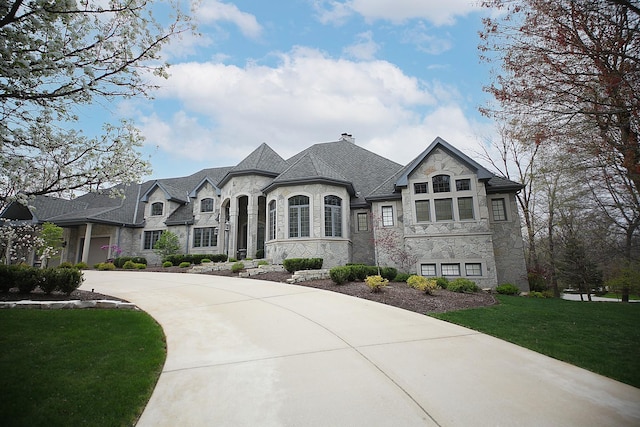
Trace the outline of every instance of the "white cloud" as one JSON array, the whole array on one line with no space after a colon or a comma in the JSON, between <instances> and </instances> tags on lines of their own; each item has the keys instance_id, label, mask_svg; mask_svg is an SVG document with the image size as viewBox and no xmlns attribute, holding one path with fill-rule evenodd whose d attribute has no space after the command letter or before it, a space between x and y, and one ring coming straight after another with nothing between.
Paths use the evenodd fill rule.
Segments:
<instances>
[{"instance_id":1,"label":"white cloud","mask_svg":"<svg viewBox=\"0 0 640 427\"><path fill-rule=\"evenodd\" d=\"M441 1L425 0L421 1L411 0L357 0L337 1L333 0L327 1L319 0L314 3L320 20L323 24L334 23L343 23L350 14L359 14L368 21L384 20L399 24L411 19L419 18L427 20L436 26L453 25L457 16L464 16L470 12L479 9L478 3L471 0L453 0Z\"/></svg>"},{"instance_id":2,"label":"white cloud","mask_svg":"<svg viewBox=\"0 0 640 427\"><path fill-rule=\"evenodd\" d=\"M177 64L171 68L171 76L157 95L163 106L174 103L178 111L165 120L154 114L148 114L140 120L147 143L179 157L211 162L208 166L226 166L235 164L261 143L266 142L283 157L287 158L314 143L337 140L342 132L352 133L359 145L401 163L406 163L421 152L437 135L463 149L473 144L479 125L468 121L461 107L456 102L460 98L455 90L438 83L427 84L403 73L397 66L383 60L355 61L332 58L316 50L300 47L279 55L279 64L271 67L253 63L242 67L211 62Z\"/></svg>"},{"instance_id":3,"label":"white cloud","mask_svg":"<svg viewBox=\"0 0 640 427\"><path fill-rule=\"evenodd\" d=\"M194 15L201 24L209 24L219 22L230 22L236 25L245 36L254 39L259 38L262 33L262 27L258 22L254 15L240 11L236 5L228 3L224 3L216 0L205 0L197 5Z\"/></svg>"},{"instance_id":4,"label":"white cloud","mask_svg":"<svg viewBox=\"0 0 640 427\"><path fill-rule=\"evenodd\" d=\"M357 42L344 48L343 51L348 55L356 59L363 60L370 60L374 59L376 54L379 49L379 45L373 40L373 35L371 31L367 31L357 35Z\"/></svg>"}]
</instances>

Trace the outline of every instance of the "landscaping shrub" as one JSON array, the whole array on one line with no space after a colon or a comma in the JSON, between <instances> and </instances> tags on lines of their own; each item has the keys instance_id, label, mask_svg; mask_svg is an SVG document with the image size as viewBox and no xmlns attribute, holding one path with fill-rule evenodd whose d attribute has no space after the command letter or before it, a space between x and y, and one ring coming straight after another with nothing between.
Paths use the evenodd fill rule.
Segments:
<instances>
[{"instance_id":1,"label":"landscaping shrub","mask_svg":"<svg viewBox=\"0 0 640 427\"><path fill-rule=\"evenodd\" d=\"M172 262L168 261L166 261L162 263L162 267L166 268L171 267L173 266Z\"/></svg>"},{"instance_id":2,"label":"landscaping shrub","mask_svg":"<svg viewBox=\"0 0 640 427\"><path fill-rule=\"evenodd\" d=\"M142 263L135 263L135 268L140 270L142 269L146 269L147 265Z\"/></svg>"},{"instance_id":3,"label":"landscaping shrub","mask_svg":"<svg viewBox=\"0 0 640 427\"><path fill-rule=\"evenodd\" d=\"M78 262L74 267L79 270L84 270L89 268L88 264L84 262Z\"/></svg>"},{"instance_id":4,"label":"landscaping shrub","mask_svg":"<svg viewBox=\"0 0 640 427\"><path fill-rule=\"evenodd\" d=\"M78 269L74 268L51 268L49 269L42 270L43 279L43 283L40 284L40 288L47 293L50 293L55 290L68 294L69 294L78 288L81 284L83 280L82 272Z\"/></svg>"},{"instance_id":5,"label":"landscaping shrub","mask_svg":"<svg viewBox=\"0 0 640 427\"><path fill-rule=\"evenodd\" d=\"M180 268L186 268L191 266L191 264L192 263L184 261L186 262L181 262L179 265Z\"/></svg>"},{"instance_id":6,"label":"landscaping shrub","mask_svg":"<svg viewBox=\"0 0 640 427\"><path fill-rule=\"evenodd\" d=\"M365 282L369 287L373 293L381 292L384 287L388 285L389 280L379 275L375 275L373 276L368 276L365 278Z\"/></svg>"},{"instance_id":7,"label":"landscaping shrub","mask_svg":"<svg viewBox=\"0 0 640 427\"><path fill-rule=\"evenodd\" d=\"M496 287L496 291L500 294L509 295L519 295L520 291L520 289L516 286L510 283L505 283Z\"/></svg>"},{"instance_id":8,"label":"landscaping shrub","mask_svg":"<svg viewBox=\"0 0 640 427\"><path fill-rule=\"evenodd\" d=\"M258 249L256 252L256 257L257 259L261 259L264 258L265 253L264 249Z\"/></svg>"},{"instance_id":9,"label":"landscaping shrub","mask_svg":"<svg viewBox=\"0 0 640 427\"><path fill-rule=\"evenodd\" d=\"M39 288L46 294L50 294L57 289L58 284L54 271L58 269L47 269L43 271L43 279L39 285ZM61 270L65 270L64 266Z\"/></svg>"},{"instance_id":10,"label":"landscaping shrub","mask_svg":"<svg viewBox=\"0 0 640 427\"><path fill-rule=\"evenodd\" d=\"M57 268L74 268L75 266L70 262L63 262L57 266L59 267Z\"/></svg>"},{"instance_id":11,"label":"landscaping shrub","mask_svg":"<svg viewBox=\"0 0 640 427\"><path fill-rule=\"evenodd\" d=\"M232 265L231 269L233 273L236 273L244 269L245 267L243 262L237 262Z\"/></svg>"},{"instance_id":12,"label":"landscaping shrub","mask_svg":"<svg viewBox=\"0 0 640 427\"><path fill-rule=\"evenodd\" d=\"M173 255L168 255L162 259L163 263L166 262L170 262L174 265L178 265L183 262L188 262L191 264L195 264L197 265L203 262L206 258L212 262L223 262L227 260L227 256L223 254L175 254Z\"/></svg>"},{"instance_id":13,"label":"landscaping shrub","mask_svg":"<svg viewBox=\"0 0 640 427\"><path fill-rule=\"evenodd\" d=\"M135 264L143 264L147 265L148 263L146 259L147 258L136 256L130 257L126 256L124 257L120 257L116 258L113 260L113 264L118 268L124 268L124 264L128 262L129 261L133 262ZM131 267L134 268L136 267Z\"/></svg>"},{"instance_id":14,"label":"landscaping shrub","mask_svg":"<svg viewBox=\"0 0 640 427\"><path fill-rule=\"evenodd\" d=\"M430 296L437 287L437 283L436 279L430 278L429 279L423 276L413 275L408 278L407 283L409 286L422 292L424 292Z\"/></svg>"},{"instance_id":15,"label":"landscaping shrub","mask_svg":"<svg viewBox=\"0 0 640 427\"><path fill-rule=\"evenodd\" d=\"M128 260L123 264L121 268L129 270L137 268L136 267L136 262L135 264L132 260Z\"/></svg>"},{"instance_id":16,"label":"landscaping shrub","mask_svg":"<svg viewBox=\"0 0 640 427\"><path fill-rule=\"evenodd\" d=\"M450 282L449 281L446 277L436 277L435 279L439 288L443 289L447 289L449 285Z\"/></svg>"},{"instance_id":17,"label":"landscaping shrub","mask_svg":"<svg viewBox=\"0 0 640 427\"><path fill-rule=\"evenodd\" d=\"M397 269L392 267L383 267L381 270L380 275L390 281L394 280L397 275Z\"/></svg>"},{"instance_id":18,"label":"landscaping shrub","mask_svg":"<svg viewBox=\"0 0 640 427\"><path fill-rule=\"evenodd\" d=\"M144 257L143 257L136 256L131 258L132 261L137 264L142 264L147 265L148 263L146 258Z\"/></svg>"},{"instance_id":19,"label":"landscaping shrub","mask_svg":"<svg viewBox=\"0 0 640 427\"><path fill-rule=\"evenodd\" d=\"M335 284L339 285L343 284L349 280L350 270L348 266L340 266L332 268L329 272L330 277Z\"/></svg>"},{"instance_id":20,"label":"landscaping shrub","mask_svg":"<svg viewBox=\"0 0 640 427\"><path fill-rule=\"evenodd\" d=\"M15 273L16 266L0 264L0 292L5 293L9 291L12 286L13 288Z\"/></svg>"},{"instance_id":21,"label":"landscaping shrub","mask_svg":"<svg viewBox=\"0 0 640 427\"><path fill-rule=\"evenodd\" d=\"M477 292L481 289L472 281L468 279L464 278L458 278L448 283L447 289L454 292L464 293L467 292Z\"/></svg>"},{"instance_id":22,"label":"landscaping shrub","mask_svg":"<svg viewBox=\"0 0 640 427\"><path fill-rule=\"evenodd\" d=\"M411 275L407 273L398 273L393 280L393 282L407 282L407 281Z\"/></svg>"},{"instance_id":23,"label":"landscaping shrub","mask_svg":"<svg viewBox=\"0 0 640 427\"><path fill-rule=\"evenodd\" d=\"M257 265L260 266L265 265L269 265L269 262L265 260L260 260L262 261L258 261Z\"/></svg>"},{"instance_id":24,"label":"landscaping shrub","mask_svg":"<svg viewBox=\"0 0 640 427\"><path fill-rule=\"evenodd\" d=\"M227 259L229 260L227 261L232 262L237 262L237 259L233 257L231 257Z\"/></svg>"},{"instance_id":25,"label":"landscaping shrub","mask_svg":"<svg viewBox=\"0 0 640 427\"><path fill-rule=\"evenodd\" d=\"M110 263L104 262L106 263L100 263L96 265L96 269L100 270L101 271L111 271L116 269L116 265L114 263Z\"/></svg>"},{"instance_id":26,"label":"landscaping shrub","mask_svg":"<svg viewBox=\"0 0 640 427\"><path fill-rule=\"evenodd\" d=\"M20 293L29 293L33 291L36 287L40 285L43 280L43 276L40 269L27 266L19 266L16 270L15 283L13 284L19 288Z\"/></svg>"},{"instance_id":27,"label":"landscaping shrub","mask_svg":"<svg viewBox=\"0 0 640 427\"><path fill-rule=\"evenodd\" d=\"M207 258L203 258L201 261L201 263L211 263L211 260Z\"/></svg>"},{"instance_id":28,"label":"landscaping shrub","mask_svg":"<svg viewBox=\"0 0 640 427\"><path fill-rule=\"evenodd\" d=\"M288 272L293 274L297 271L304 270L313 270L322 268L323 260L322 258L292 258L283 260L283 266Z\"/></svg>"}]
</instances>

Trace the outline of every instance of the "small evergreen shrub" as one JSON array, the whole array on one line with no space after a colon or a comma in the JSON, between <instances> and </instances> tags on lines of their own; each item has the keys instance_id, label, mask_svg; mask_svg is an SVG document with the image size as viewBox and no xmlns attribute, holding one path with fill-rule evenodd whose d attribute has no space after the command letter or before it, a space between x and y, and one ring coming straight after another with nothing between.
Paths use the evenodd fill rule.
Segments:
<instances>
[{"instance_id":1,"label":"small evergreen shrub","mask_svg":"<svg viewBox=\"0 0 640 427\"><path fill-rule=\"evenodd\" d=\"M257 265L260 266L265 265L269 265L269 262L265 260L262 260L258 261Z\"/></svg>"},{"instance_id":2,"label":"small evergreen shrub","mask_svg":"<svg viewBox=\"0 0 640 427\"><path fill-rule=\"evenodd\" d=\"M131 260L127 260L122 266L121 268L129 270L137 268L136 267L136 263Z\"/></svg>"},{"instance_id":3,"label":"small evergreen shrub","mask_svg":"<svg viewBox=\"0 0 640 427\"><path fill-rule=\"evenodd\" d=\"M496 291L500 294L509 295L519 295L520 291L520 289L516 286L510 283L505 283L496 287Z\"/></svg>"},{"instance_id":4,"label":"small evergreen shrub","mask_svg":"<svg viewBox=\"0 0 640 427\"><path fill-rule=\"evenodd\" d=\"M168 261L166 261L162 263L162 267L166 268L171 267L173 266L172 262Z\"/></svg>"},{"instance_id":5,"label":"small evergreen shrub","mask_svg":"<svg viewBox=\"0 0 640 427\"><path fill-rule=\"evenodd\" d=\"M460 293L473 292L477 292L481 289L472 281L468 279L464 278L458 278L448 283L447 289L451 291Z\"/></svg>"},{"instance_id":6,"label":"small evergreen shrub","mask_svg":"<svg viewBox=\"0 0 640 427\"><path fill-rule=\"evenodd\" d=\"M339 285L343 284L349 280L350 270L348 266L340 266L332 268L329 272L330 277L335 284Z\"/></svg>"},{"instance_id":7,"label":"small evergreen shrub","mask_svg":"<svg viewBox=\"0 0 640 427\"><path fill-rule=\"evenodd\" d=\"M81 270L74 268L51 268L49 269L42 270L43 279L43 283L40 284L40 288L46 293L50 293L56 290L64 293L68 295L79 287L84 279Z\"/></svg>"},{"instance_id":8,"label":"small evergreen shrub","mask_svg":"<svg viewBox=\"0 0 640 427\"><path fill-rule=\"evenodd\" d=\"M435 277L436 281L439 288L443 289L447 289L449 285L450 282L449 281L446 277Z\"/></svg>"},{"instance_id":9,"label":"small evergreen shrub","mask_svg":"<svg viewBox=\"0 0 640 427\"><path fill-rule=\"evenodd\" d=\"M129 261L133 262L135 264L143 264L147 265L148 263L146 259L147 258L137 256L131 257L126 256L124 257L120 257L116 258L113 260L113 264L118 268L124 268L124 264L128 262Z\"/></svg>"},{"instance_id":10,"label":"small evergreen shrub","mask_svg":"<svg viewBox=\"0 0 640 427\"><path fill-rule=\"evenodd\" d=\"M290 273L294 273L301 270L313 270L322 268L323 260L322 258L291 258L283 260L283 264L284 268Z\"/></svg>"},{"instance_id":11,"label":"small evergreen shrub","mask_svg":"<svg viewBox=\"0 0 640 427\"><path fill-rule=\"evenodd\" d=\"M228 258L228 262L234 263L237 262L237 259L233 257L229 257L231 258Z\"/></svg>"},{"instance_id":12,"label":"small evergreen shrub","mask_svg":"<svg viewBox=\"0 0 640 427\"><path fill-rule=\"evenodd\" d=\"M147 265L142 263L135 263L135 268L140 270L142 269L146 269Z\"/></svg>"},{"instance_id":13,"label":"small evergreen shrub","mask_svg":"<svg viewBox=\"0 0 640 427\"><path fill-rule=\"evenodd\" d=\"M265 253L264 249L258 249L256 252L256 257L257 259L261 259L264 258Z\"/></svg>"},{"instance_id":14,"label":"small evergreen shrub","mask_svg":"<svg viewBox=\"0 0 640 427\"><path fill-rule=\"evenodd\" d=\"M44 278L42 274L40 269L27 266L20 266L17 270L16 284L19 289L20 293L31 293L34 289L40 285Z\"/></svg>"},{"instance_id":15,"label":"small evergreen shrub","mask_svg":"<svg viewBox=\"0 0 640 427\"><path fill-rule=\"evenodd\" d=\"M179 265L180 268L187 268L191 266L191 264L192 263L184 261L186 262L181 262Z\"/></svg>"},{"instance_id":16,"label":"small evergreen shrub","mask_svg":"<svg viewBox=\"0 0 640 427\"><path fill-rule=\"evenodd\" d=\"M97 269L100 271L111 271L116 269L116 267L114 263L110 263L104 262L106 263L100 263L96 265L96 269Z\"/></svg>"},{"instance_id":17,"label":"small evergreen shrub","mask_svg":"<svg viewBox=\"0 0 640 427\"><path fill-rule=\"evenodd\" d=\"M423 276L415 275L411 275L407 281L407 284L411 287L427 294L430 296L437 287L437 283L436 279L431 278L429 279Z\"/></svg>"},{"instance_id":18,"label":"small evergreen shrub","mask_svg":"<svg viewBox=\"0 0 640 427\"><path fill-rule=\"evenodd\" d=\"M201 263L203 264L207 263L211 263L211 260L207 258L203 258L202 260L201 258Z\"/></svg>"},{"instance_id":19,"label":"small evergreen shrub","mask_svg":"<svg viewBox=\"0 0 640 427\"><path fill-rule=\"evenodd\" d=\"M244 269L245 267L243 262L236 262L232 265L231 269L233 273L236 273Z\"/></svg>"},{"instance_id":20,"label":"small evergreen shrub","mask_svg":"<svg viewBox=\"0 0 640 427\"><path fill-rule=\"evenodd\" d=\"M380 275L376 275L372 276L368 276L365 278L365 282L370 289L374 293L378 293L382 291L384 287L388 285L389 281L388 279L384 278Z\"/></svg>"},{"instance_id":21,"label":"small evergreen shrub","mask_svg":"<svg viewBox=\"0 0 640 427\"><path fill-rule=\"evenodd\" d=\"M407 273L398 273L392 281L395 282L407 282L407 281L411 275Z\"/></svg>"},{"instance_id":22,"label":"small evergreen shrub","mask_svg":"<svg viewBox=\"0 0 640 427\"><path fill-rule=\"evenodd\" d=\"M70 262L63 262L57 266L59 267L57 268L74 268L75 266Z\"/></svg>"},{"instance_id":23,"label":"small evergreen shrub","mask_svg":"<svg viewBox=\"0 0 640 427\"><path fill-rule=\"evenodd\" d=\"M84 262L78 262L74 267L79 270L84 270L89 268L88 264Z\"/></svg>"},{"instance_id":24,"label":"small evergreen shrub","mask_svg":"<svg viewBox=\"0 0 640 427\"><path fill-rule=\"evenodd\" d=\"M5 293L9 292L10 288L13 286L14 280L14 266L8 265L0 264L0 292Z\"/></svg>"}]
</instances>

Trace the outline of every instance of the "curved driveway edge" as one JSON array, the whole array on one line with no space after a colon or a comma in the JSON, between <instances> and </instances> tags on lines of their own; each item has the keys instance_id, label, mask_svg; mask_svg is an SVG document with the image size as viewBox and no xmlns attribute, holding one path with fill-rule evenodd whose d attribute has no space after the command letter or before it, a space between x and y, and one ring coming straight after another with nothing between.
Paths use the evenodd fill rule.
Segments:
<instances>
[{"instance_id":1,"label":"curved driveway edge","mask_svg":"<svg viewBox=\"0 0 640 427\"><path fill-rule=\"evenodd\" d=\"M168 354L161 376L137 426L470 426L565 426L640 425L640 390L607 378L474 331L408 311L323 290L258 280L189 274L85 271L83 289L127 299L154 317L163 328L167 338Z\"/></svg>"}]
</instances>

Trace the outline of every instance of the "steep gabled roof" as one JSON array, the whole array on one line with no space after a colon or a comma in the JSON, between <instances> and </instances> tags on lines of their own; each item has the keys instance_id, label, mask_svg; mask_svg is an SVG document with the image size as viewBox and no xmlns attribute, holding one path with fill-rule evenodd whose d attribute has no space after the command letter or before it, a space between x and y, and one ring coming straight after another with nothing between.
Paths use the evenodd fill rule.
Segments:
<instances>
[{"instance_id":1,"label":"steep gabled roof","mask_svg":"<svg viewBox=\"0 0 640 427\"><path fill-rule=\"evenodd\" d=\"M274 179L268 186L263 189L264 192L282 185L293 185L303 183L321 182L337 184L346 187L351 194L356 194L352 184L346 177L329 165L315 154L313 152L309 152L299 158L288 168Z\"/></svg>"},{"instance_id":2,"label":"steep gabled roof","mask_svg":"<svg viewBox=\"0 0 640 427\"><path fill-rule=\"evenodd\" d=\"M212 186L213 186L218 196L222 193L221 192L214 181L209 176L205 176L191 191L189 194L190 199L191 198L196 198L199 191L206 183L208 183Z\"/></svg>"},{"instance_id":3,"label":"steep gabled roof","mask_svg":"<svg viewBox=\"0 0 640 427\"><path fill-rule=\"evenodd\" d=\"M284 171L288 165L286 161L280 157L267 143L262 143L258 148L251 153L236 166L232 168L218 184L219 187L224 186L232 177L252 174L275 177Z\"/></svg>"},{"instance_id":4,"label":"steep gabled roof","mask_svg":"<svg viewBox=\"0 0 640 427\"><path fill-rule=\"evenodd\" d=\"M188 196L187 192L183 189L177 187L169 183L169 180L159 181L161 180L156 180L150 187L142 196L140 200L143 202L148 202L150 196L156 189L160 189L164 194L166 200L173 201L180 203L188 203Z\"/></svg>"}]
</instances>

